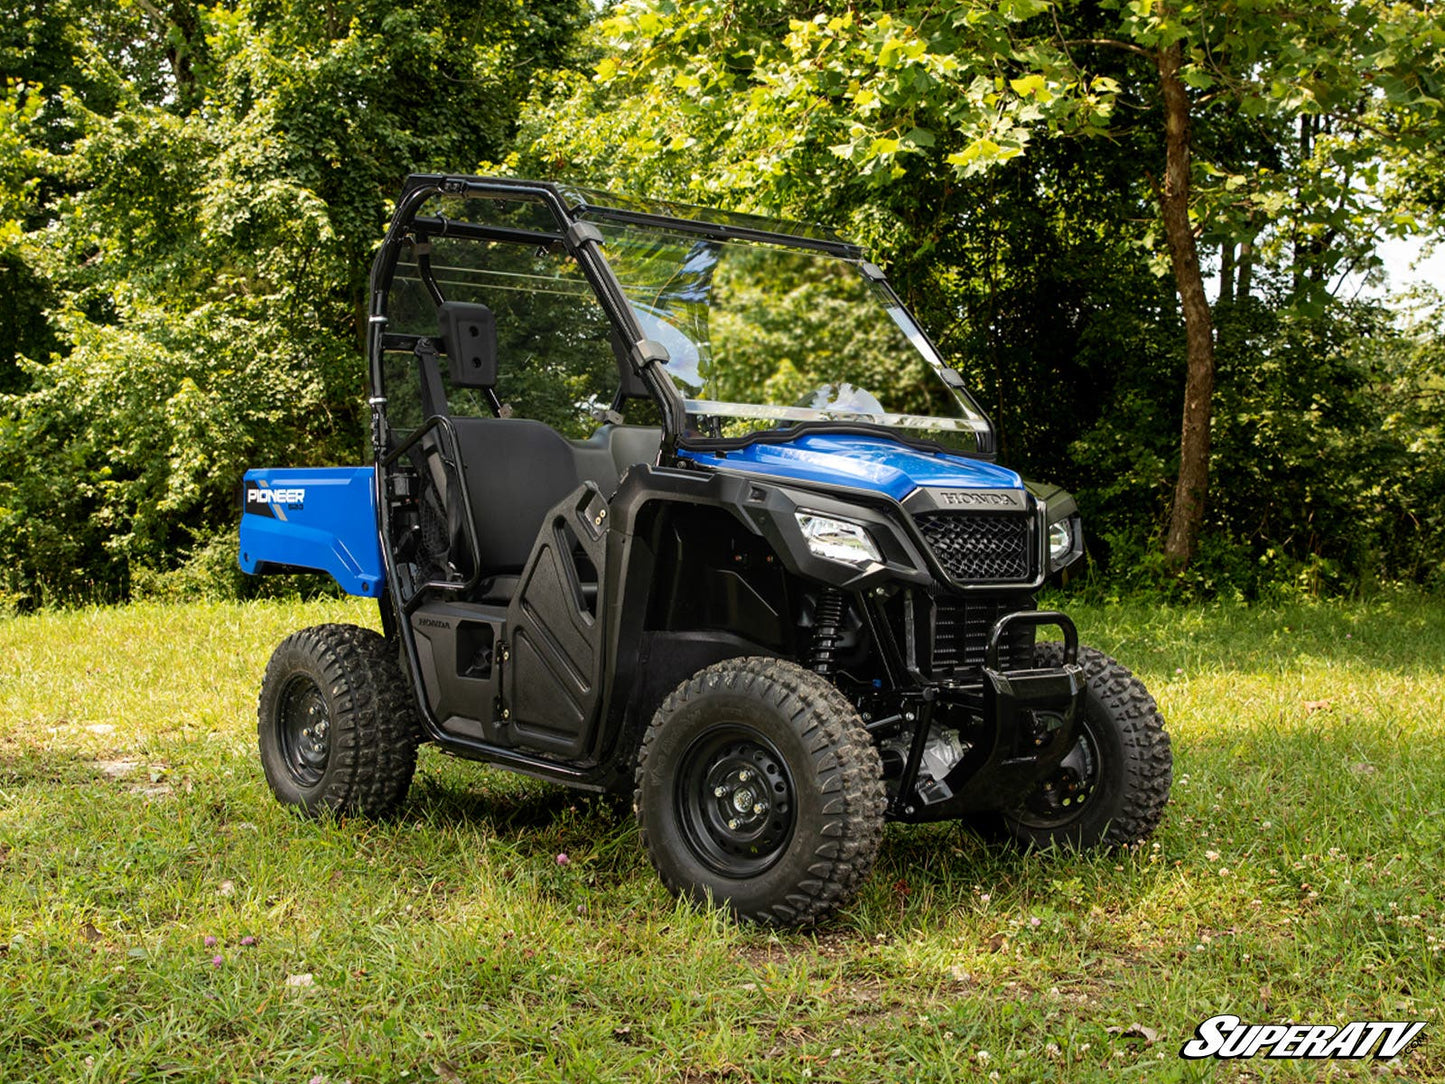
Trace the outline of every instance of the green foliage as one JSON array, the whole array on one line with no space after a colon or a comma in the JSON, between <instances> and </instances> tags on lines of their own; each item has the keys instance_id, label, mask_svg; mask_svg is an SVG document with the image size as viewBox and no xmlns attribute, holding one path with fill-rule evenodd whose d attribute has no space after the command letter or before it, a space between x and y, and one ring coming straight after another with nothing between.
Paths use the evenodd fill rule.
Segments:
<instances>
[{"instance_id":1,"label":"green foliage","mask_svg":"<svg viewBox=\"0 0 1445 1084\"><path fill-rule=\"evenodd\" d=\"M1423 3L1254 0L1204 5L975 0L950 6L704 0L682 5L628 0L577 36L593 9L577 0L416 0L309 5L283 0L109 5L90 0L0 0L0 438L0 592L15 605L165 591L206 566L233 522L240 470L263 462L336 463L363 457L361 337L370 253L405 172L501 168L813 220L843 229L888 261L891 278L998 424L1005 463L1076 489L1111 580L1193 592L1347 589L1382 578L1440 582L1441 328L1423 319L1408 327L1333 297L1348 270L1369 268L1377 238L1440 220L1439 118L1445 14ZM1161 117L1150 49L1178 40L1193 113L1193 222L1203 250L1221 264L1214 478L1204 544L1194 570L1181 580L1153 559L1178 466L1184 343L1155 210ZM768 300L751 334L770 348L798 337L891 400L927 410L927 387L851 343L846 314L817 312L804 294ZM508 346L567 358L509 378L507 396L581 435L586 384L613 364L590 327L563 341ZM754 366L743 342L727 376L781 397L805 386L807 362Z\"/></svg>"},{"instance_id":2,"label":"green foliage","mask_svg":"<svg viewBox=\"0 0 1445 1084\"><path fill-rule=\"evenodd\" d=\"M1445 495L1401 423L1385 426L1396 382L1422 379L1419 349L1399 347L1391 378L1369 359L1395 337L1385 316L1333 298L1347 272L1369 267L1379 237L1410 228L1385 159L1428 150L1440 132L1441 13L1424 4L1255 3L1066 5L971 2L948 9L904 2L864 15L850 5L654 4L623 3L596 29L592 73L563 73L523 116L530 148L508 164L665 195L826 221L872 248L999 427L1004 462L1076 489L1108 575L1178 592L1332 590L1378 578L1430 579L1439 553L1421 516ZM1216 473L1200 566L1182 578L1155 559L1178 465L1185 344L1156 214L1163 134L1153 50L1177 41L1194 115L1193 223L1207 254L1220 253ZM1411 422L1429 429L1437 401L1418 400Z\"/></svg>"},{"instance_id":3,"label":"green foliage","mask_svg":"<svg viewBox=\"0 0 1445 1084\"><path fill-rule=\"evenodd\" d=\"M1169 483L1165 464L1172 435L1138 398L1079 440L1072 449L1082 468L1080 494L1091 520L1109 525L1094 542L1094 556L1106 563L1115 584L1187 598L1222 593L1246 598L1293 592L1315 594L1374 588L1381 579L1405 579L1439 586L1445 563L1440 460L1445 387L1440 368L1438 312L1430 308L1430 321L1397 328L1375 305L1340 305L1313 315L1253 300L1221 307L1216 426L1213 449L1214 497L1200 554L1183 576L1153 556L1159 524L1149 516L1148 479L1161 494ZM1092 588L1110 593L1107 582Z\"/></svg>"},{"instance_id":4,"label":"green foliage","mask_svg":"<svg viewBox=\"0 0 1445 1084\"><path fill-rule=\"evenodd\" d=\"M534 65L556 65L582 18L579 2L419 0L401 5L361 0L323 7L261 0L202 7L181 1L166 9L62 2L30 10L14 0L0 45L11 79L0 98L0 295L17 313L0 340L0 590L30 602L123 597L136 583L201 561L235 518L239 476L248 465L356 462L363 456L365 379L360 353L370 255L403 176L416 169L464 170L505 150Z\"/></svg>"}]
</instances>

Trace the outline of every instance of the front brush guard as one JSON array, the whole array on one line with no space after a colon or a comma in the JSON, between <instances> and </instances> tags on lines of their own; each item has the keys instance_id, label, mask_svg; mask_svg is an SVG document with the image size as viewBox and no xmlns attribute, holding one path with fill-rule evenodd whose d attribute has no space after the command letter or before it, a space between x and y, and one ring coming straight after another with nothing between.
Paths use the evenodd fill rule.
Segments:
<instances>
[{"instance_id":1,"label":"front brush guard","mask_svg":"<svg viewBox=\"0 0 1445 1084\"><path fill-rule=\"evenodd\" d=\"M994 626L989 637L982 674L982 718L985 740L978 744L989 751L982 762L967 756L946 782L919 776L918 768L935 701L979 710L978 692L931 685L924 689L912 747L891 812L901 819L933 819L952 810L986 810L1013 807L1056 767L1073 747L1086 686L1084 671L1078 663L1078 631L1065 614L1049 611L1025 611L1004 615ZM999 646L1010 629L1020 626L1057 626L1064 635L1064 663L1058 667L999 670Z\"/></svg>"},{"instance_id":2,"label":"front brush guard","mask_svg":"<svg viewBox=\"0 0 1445 1084\"><path fill-rule=\"evenodd\" d=\"M970 805L980 808L1000 808L1014 804L1065 757L1076 741L1076 726L1086 687L1084 670L1078 663L1078 635L1075 625L1065 614L1049 611L1029 611L1004 615L993 628L988 643L983 671L984 721L992 727L994 739L992 755L961 791ZM1061 667L999 670L999 646L1008 629L1019 626L1057 626L1064 635L1064 660Z\"/></svg>"}]
</instances>

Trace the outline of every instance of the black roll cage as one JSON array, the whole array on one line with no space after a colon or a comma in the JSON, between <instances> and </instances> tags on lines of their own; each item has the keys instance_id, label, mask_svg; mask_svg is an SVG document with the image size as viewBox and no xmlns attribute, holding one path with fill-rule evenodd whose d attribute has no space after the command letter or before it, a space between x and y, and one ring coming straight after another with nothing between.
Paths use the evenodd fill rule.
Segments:
<instances>
[{"instance_id":1,"label":"black roll cage","mask_svg":"<svg viewBox=\"0 0 1445 1084\"><path fill-rule=\"evenodd\" d=\"M665 445L670 452L685 427L685 413L682 398L665 374L651 364L645 336L626 301L622 287L598 249L602 240L595 228L572 217L557 185L541 182L415 174L408 179L373 265L369 285L370 297L367 348L371 394L373 452L378 463L390 452L390 435L387 423L383 360L389 290L402 248L418 222L428 227L423 232L433 236L460 236L517 243L565 244L577 262L611 323L628 346L633 365L662 410ZM417 212L428 199L438 195L509 198L539 203L550 211L560 230L556 233L483 226L436 217L418 217Z\"/></svg>"},{"instance_id":2,"label":"black roll cage","mask_svg":"<svg viewBox=\"0 0 1445 1084\"><path fill-rule=\"evenodd\" d=\"M862 248L844 240L609 207L591 207L584 200L569 205L567 188L551 182L482 177L418 174L409 176L372 268L367 342L374 456L379 462L390 450L382 359L385 348L388 294L400 253L414 229L428 237L454 237L545 246L564 245L576 261L627 351L630 362L660 408L664 431L663 452L669 458L680 444L703 450L738 448L752 443L794 439L803 429L857 432L878 435L930 451L967 454L902 429L856 421L804 422L778 434L763 430L738 438L686 436L686 412L682 395L656 361L665 356L658 345L648 341L625 297L624 289L601 250L603 236L585 216L590 211L605 211L608 220L693 234L715 240L742 240L810 250L851 260L862 260ZM428 199L438 195L526 200L547 207L558 227L556 232L484 225L416 214ZM992 459L996 448L992 422L983 414L989 429L977 433L977 458ZM876 267L869 278L899 308L907 308ZM436 285L426 276L435 302Z\"/></svg>"}]
</instances>

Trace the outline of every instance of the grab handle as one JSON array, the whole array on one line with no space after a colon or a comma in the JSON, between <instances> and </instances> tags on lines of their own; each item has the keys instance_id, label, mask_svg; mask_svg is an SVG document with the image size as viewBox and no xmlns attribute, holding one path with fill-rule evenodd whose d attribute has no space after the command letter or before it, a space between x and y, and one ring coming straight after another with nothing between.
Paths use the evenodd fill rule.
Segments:
<instances>
[{"instance_id":1,"label":"grab handle","mask_svg":"<svg viewBox=\"0 0 1445 1084\"><path fill-rule=\"evenodd\" d=\"M1078 633L1072 620L1064 614L1054 611L1021 611L1002 616L991 630L986 650L985 665L990 670L998 671L999 646L1005 632L1013 625L1038 627L1055 626L1062 631L1064 639L1064 664L1076 664L1078 651Z\"/></svg>"}]
</instances>

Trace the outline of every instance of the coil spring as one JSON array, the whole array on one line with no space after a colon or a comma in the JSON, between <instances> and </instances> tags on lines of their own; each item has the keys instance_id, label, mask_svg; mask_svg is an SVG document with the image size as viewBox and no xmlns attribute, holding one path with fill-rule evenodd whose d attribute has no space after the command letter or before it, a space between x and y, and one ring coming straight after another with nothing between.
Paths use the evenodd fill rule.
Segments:
<instances>
[{"instance_id":1,"label":"coil spring","mask_svg":"<svg viewBox=\"0 0 1445 1084\"><path fill-rule=\"evenodd\" d=\"M846 602L842 593L836 589L826 589L821 593L815 608L814 632L809 659L809 668L822 676L830 676L834 664L837 644L842 634L842 625L846 608Z\"/></svg>"}]
</instances>

